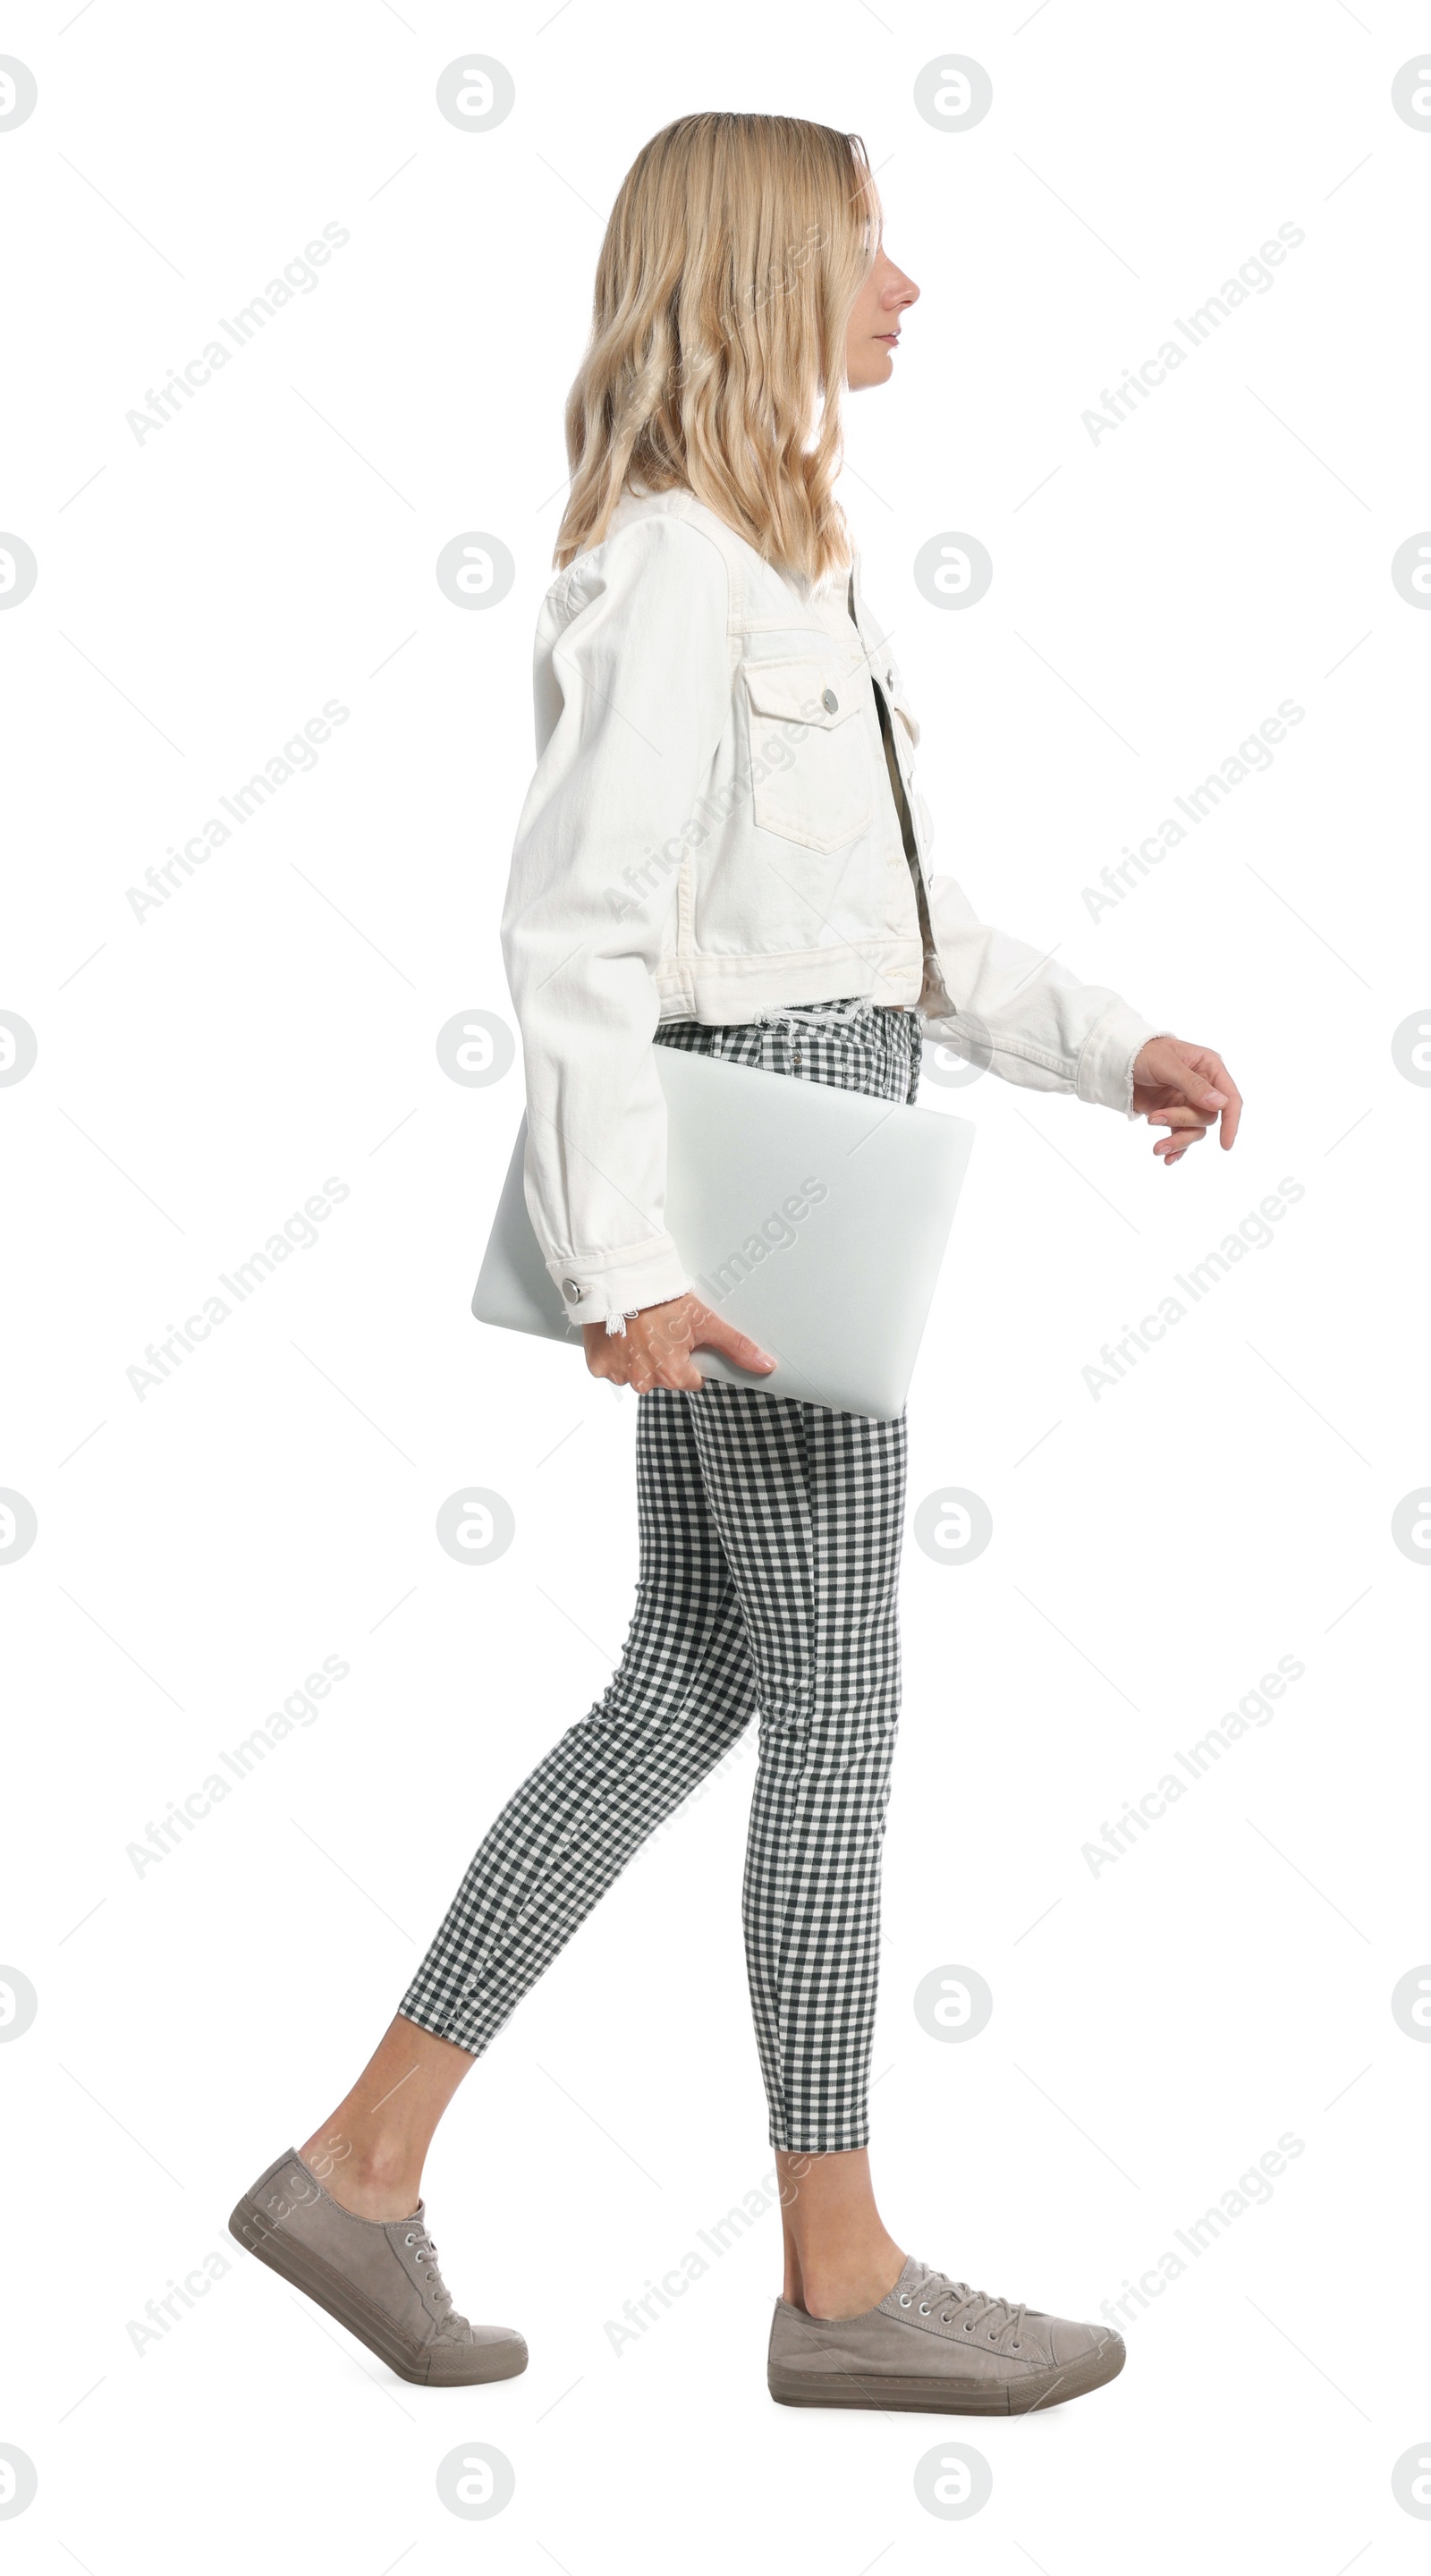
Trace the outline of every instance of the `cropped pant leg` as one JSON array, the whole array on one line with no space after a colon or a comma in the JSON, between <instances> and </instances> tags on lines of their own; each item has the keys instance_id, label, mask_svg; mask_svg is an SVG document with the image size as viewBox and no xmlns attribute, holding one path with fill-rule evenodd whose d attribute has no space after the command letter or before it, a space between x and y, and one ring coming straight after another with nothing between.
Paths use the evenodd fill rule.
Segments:
<instances>
[{"instance_id":1,"label":"cropped pant leg","mask_svg":"<svg viewBox=\"0 0 1431 2576\"><path fill-rule=\"evenodd\" d=\"M404 2018L479 2054L643 1842L735 1742L755 1711L755 1685L741 1616L723 1550L709 1519L688 1399L673 1395L639 1399L636 1441L640 1560L636 1607L619 1666L602 1696L583 1719L567 1731L512 1796L478 1848L437 1934L399 2007Z\"/></svg>"},{"instance_id":2,"label":"cropped pant leg","mask_svg":"<svg viewBox=\"0 0 1431 2576\"><path fill-rule=\"evenodd\" d=\"M760 1760L751 1809L744 1886L744 1925L750 1992L774 2145L820 2153L868 2143L868 2085L879 1967L881 1857L900 1688L897 1598L907 1450L905 1419L878 1421L710 1382L690 1403L710 1514L724 1547L745 1622L759 1700Z\"/></svg>"}]
</instances>

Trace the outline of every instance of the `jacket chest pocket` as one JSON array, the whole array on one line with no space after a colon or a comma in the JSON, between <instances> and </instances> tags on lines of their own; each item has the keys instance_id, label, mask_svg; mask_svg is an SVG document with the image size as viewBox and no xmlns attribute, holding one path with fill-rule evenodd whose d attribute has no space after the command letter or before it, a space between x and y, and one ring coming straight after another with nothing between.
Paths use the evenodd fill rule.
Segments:
<instances>
[{"instance_id":1,"label":"jacket chest pocket","mask_svg":"<svg viewBox=\"0 0 1431 2576\"><path fill-rule=\"evenodd\" d=\"M814 658L745 662L743 672L749 718L753 816L757 827L825 855L847 846L868 829L873 815L873 779L869 725L862 721L871 681L862 666L848 674Z\"/></svg>"}]
</instances>

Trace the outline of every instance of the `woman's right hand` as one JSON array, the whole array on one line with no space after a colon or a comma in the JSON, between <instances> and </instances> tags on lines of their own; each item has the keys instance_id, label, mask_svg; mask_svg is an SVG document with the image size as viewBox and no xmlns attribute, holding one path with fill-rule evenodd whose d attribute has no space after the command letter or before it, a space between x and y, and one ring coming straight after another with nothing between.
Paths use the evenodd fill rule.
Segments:
<instances>
[{"instance_id":1,"label":"woman's right hand","mask_svg":"<svg viewBox=\"0 0 1431 2576\"><path fill-rule=\"evenodd\" d=\"M627 1316L623 1333L609 1333L604 1324L586 1324L582 1329L588 1368L592 1374L643 1393L653 1388L695 1392L705 1383L691 1356L697 1348L712 1348L751 1374L766 1375L777 1365L775 1359L693 1294L688 1294Z\"/></svg>"}]
</instances>

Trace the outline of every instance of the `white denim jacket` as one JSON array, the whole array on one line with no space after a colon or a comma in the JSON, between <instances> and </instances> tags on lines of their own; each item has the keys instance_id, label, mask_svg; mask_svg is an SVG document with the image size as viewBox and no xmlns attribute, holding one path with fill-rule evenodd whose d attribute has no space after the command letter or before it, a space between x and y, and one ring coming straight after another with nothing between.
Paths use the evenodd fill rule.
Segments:
<instances>
[{"instance_id":1,"label":"white denim jacket","mask_svg":"<svg viewBox=\"0 0 1431 2576\"><path fill-rule=\"evenodd\" d=\"M534 1228L572 1324L605 1320L679 1295L691 1281L664 1223L666 1118L651 1041L659 1020L745 1023L771 1009L856 995L920 1009L932 1040L949 1044L1017 1083L1130 1110L1132 1060L1156 1030L1105 987L1083 984L1032 949L979 922L958 885L927 867L933 827L912 776L919 731L893 656L861 597L858 568L817 589L779 572L689 492L624 496L601 543L579 555L551 585L538 620L534 665L538 765L521 814L502 922L503 952L525 1052L529 1131L525 1190ZM884 696L917 848L916 889L887 766L871 680Z\"/></svg>"}]
</instances>

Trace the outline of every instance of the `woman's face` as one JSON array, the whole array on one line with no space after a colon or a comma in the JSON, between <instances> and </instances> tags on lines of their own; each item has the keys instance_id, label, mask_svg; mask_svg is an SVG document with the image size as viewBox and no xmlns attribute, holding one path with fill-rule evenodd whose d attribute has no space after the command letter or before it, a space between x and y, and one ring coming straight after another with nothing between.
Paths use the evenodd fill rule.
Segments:
<instances>
[{"instance_id":1,"label":"woman's face","mask_svg":"<svg viewBox=\"0 0 1431 2576\"><path fill-rule=\"evenodd\" d=\"M847 328L846 355L847 383L851 391L886 382L891 374L903 314L918 298L919 288L889 258L880 244L874 266L853 306Z\"/></svg>"}]
</instances>

